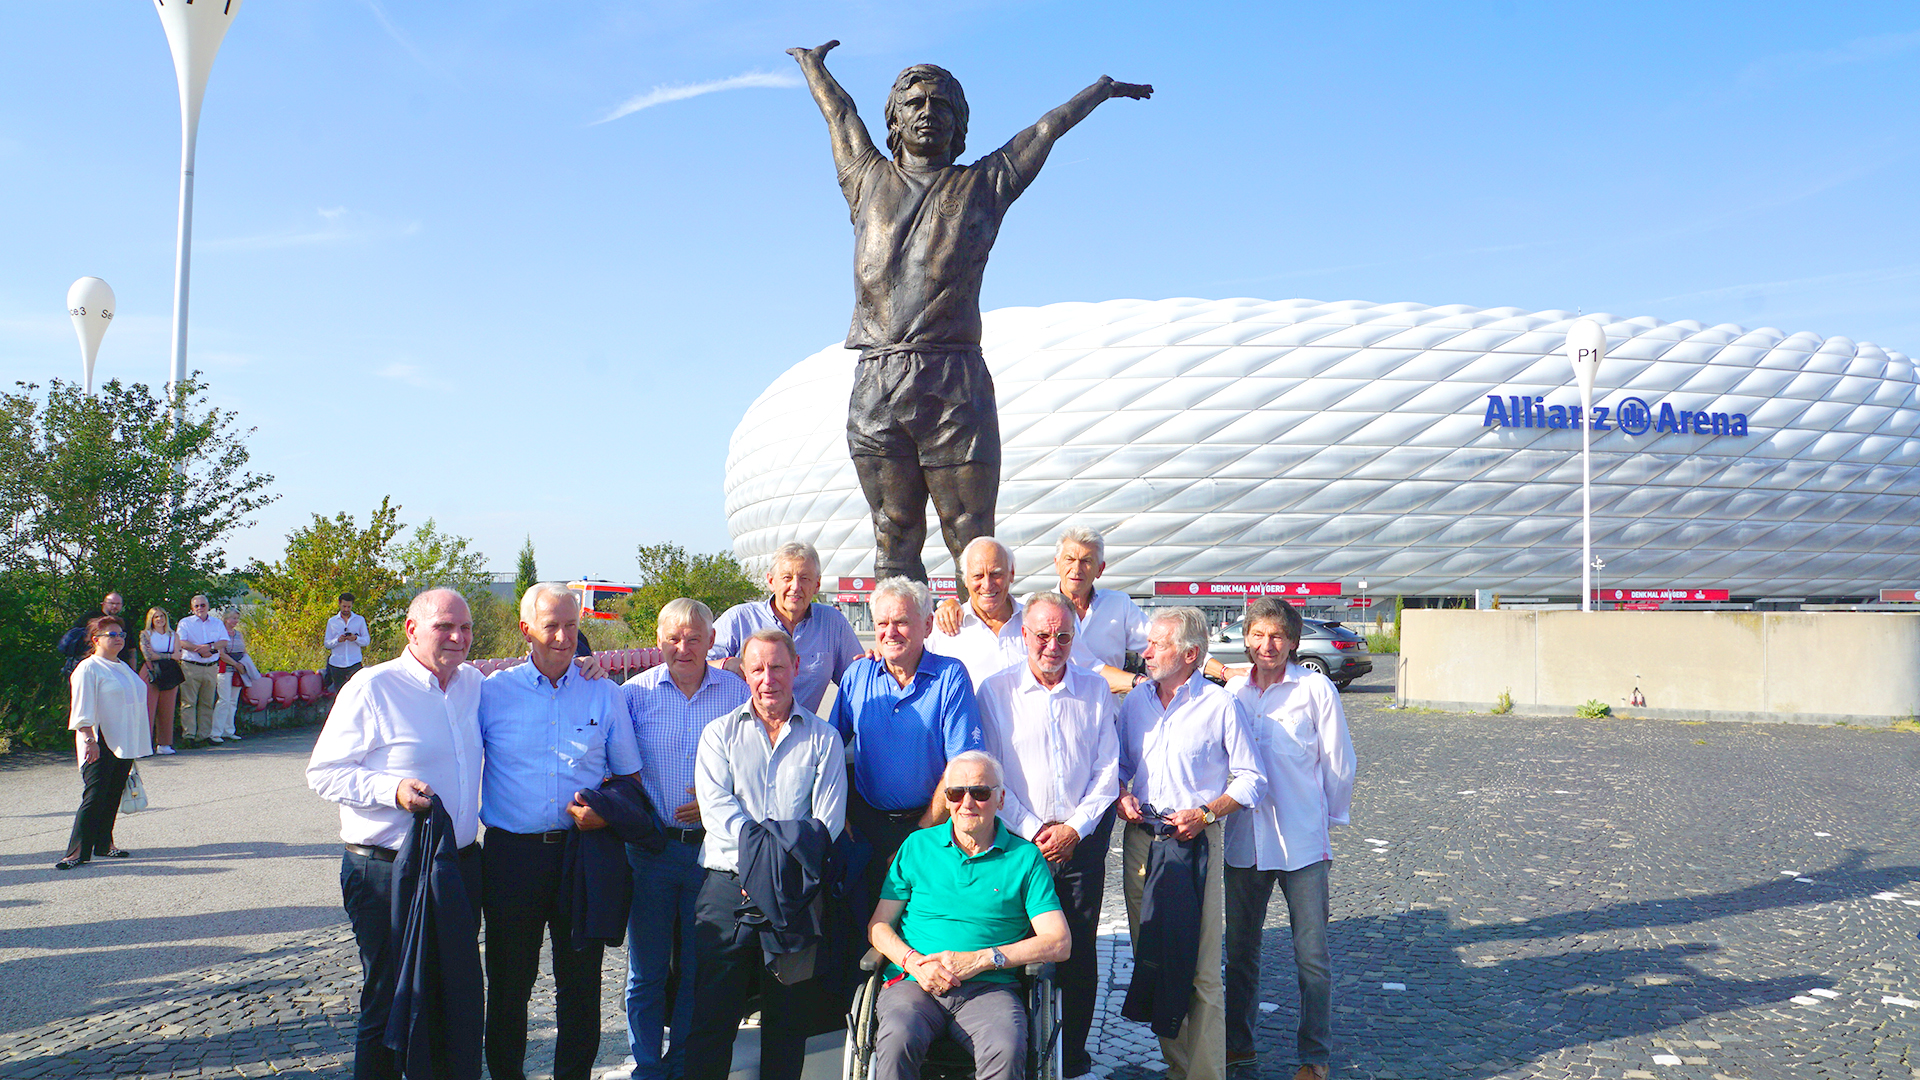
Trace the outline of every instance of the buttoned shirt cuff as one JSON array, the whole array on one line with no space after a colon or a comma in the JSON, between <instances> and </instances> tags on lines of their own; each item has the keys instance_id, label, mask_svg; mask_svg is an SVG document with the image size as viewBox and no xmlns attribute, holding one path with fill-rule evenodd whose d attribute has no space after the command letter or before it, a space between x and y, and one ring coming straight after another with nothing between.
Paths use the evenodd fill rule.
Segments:
<instances>
[{"instance_id":1,"label":"buttoned shirt cuff","mask_svg":"<svg viewBox=\"0 0 1920 1080\"><path fill-rule=\"evenodd\" d=\"M1045 822L1036 815L1010 802L1003 810L1006 825L1011 831L1025 839L1032 840Z\"/></svg>"},{"instance_id":2,"label":"buttoned shirt cuff","mask_svg":"<svg viewBox=\"0 0 1920 1080\"><path fill-rule=\"evenodd\" d=\"M1350 823L1348 815L1330 816L1327 818L1329 826L1344 826Z\"/></svg>"}]
</instances>

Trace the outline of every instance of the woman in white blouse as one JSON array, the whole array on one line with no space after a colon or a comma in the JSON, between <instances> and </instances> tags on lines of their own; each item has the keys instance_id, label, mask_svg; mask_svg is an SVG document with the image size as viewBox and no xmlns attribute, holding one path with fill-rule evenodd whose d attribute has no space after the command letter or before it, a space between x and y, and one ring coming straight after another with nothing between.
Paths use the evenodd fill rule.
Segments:
<instances>
[{"instance_id":1,"label":"woman in white blouse","mask_svg":"<svg viewBox=\"0 0 1920 1080\"><path fill-rule=\"evenodd\" d=\"M151 754L145 682L117 658L124 641L124 626L116 617L104 616L90 621L87 634L95 652L77 666L69 678L72 698L69 727L76 732L76 753L85 786L65 856L54 868L68 871L94 857L124 858L129 854L113 845L113 828L133 760Z\"/></svg>"},{"instance_id":2,"label":"woman in white blouse","mask_svg":"<svg viewBox=\"0 0 1920 1080\"><path fill-rule=\"evenodd\" d=\"M179 686L185 677L178 665L179 643L171 628L167 612L157 607L146 612L145 629L140 632L140 651L146 660L140 674L151 686L147 696L147 712L155 754L173 755L174 718Z\"/></svg>"}]
</instances>

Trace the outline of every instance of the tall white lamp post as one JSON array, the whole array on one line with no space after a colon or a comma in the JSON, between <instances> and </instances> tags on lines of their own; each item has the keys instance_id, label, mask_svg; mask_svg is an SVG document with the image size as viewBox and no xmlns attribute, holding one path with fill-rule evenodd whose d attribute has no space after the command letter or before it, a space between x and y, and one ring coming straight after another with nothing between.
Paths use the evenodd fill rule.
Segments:
<instances>
[{"instance_id":1,"label":"tall white lamp post","mask_svg":"<svg viewBox=\"0 0 1920 1080\"><path fill-rule=\"evenodd\" d=\"M93 374L98 351L105 333L113 317L116 301L113 291L103 279L89 276L76 280L70 287L67 297L68 311L76 330L81 348L84 386L86 395L91 396L93 388Z\"/></svg>"},{"instance_id":2,"label":"tall white lamp post","mask_svg":"<svg viewBox=\"0 0 1920 1080\"><path fill-rule=\"evenodd\" d=\"M1591 610L1593 561L1591 546L1591 453L1590 442L1593 392L1598 371L1605 352L1605 335L1600 326L1591 320L1582 318L1573 323L1567 332L1566 351L1580 390L1582 413L1583 517L1582 578L1581 608L1583 612Z\"/></svg>"},{"instance_id":3,"label":"tall white lamp post","mask_svg":"<svg viewBox=\"0 0 1920 1080\"><path fill-rule=\"evenodd\" d=\"M168 388L170 398L186 376L186 351L195 152L198 125L205 88L215 57L243 0L153 0L164 29L175 66L182 116L182 163L177 242L172 349ZM172 411L177 422L181 412L178 402Z\"/></svg>"}]
</instances>

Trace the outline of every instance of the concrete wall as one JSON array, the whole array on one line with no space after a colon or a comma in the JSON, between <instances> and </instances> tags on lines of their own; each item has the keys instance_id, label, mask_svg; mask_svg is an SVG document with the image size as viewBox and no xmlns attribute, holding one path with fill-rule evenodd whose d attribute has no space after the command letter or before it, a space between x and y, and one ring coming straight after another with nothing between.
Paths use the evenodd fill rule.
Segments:
<instances>
[{"instance_id":1,"label":"concrete wall","mask_svg":"<svg viewBox=\"0 0 1920 1080\"><path fill-rule=\"evenodd\" d=\"M1404 703L1487 710L1505 690L1519 712L1564 713L1593 698L1612 706L1616 714L1677 718L1883 724L1920 714L1920 614L1865 612L1648 612L1492 611L1409 609L1404 612L1398 693ZM1628 704L1636 686L1646 698L1644 708Z\"/></svg>"}]
</instances>

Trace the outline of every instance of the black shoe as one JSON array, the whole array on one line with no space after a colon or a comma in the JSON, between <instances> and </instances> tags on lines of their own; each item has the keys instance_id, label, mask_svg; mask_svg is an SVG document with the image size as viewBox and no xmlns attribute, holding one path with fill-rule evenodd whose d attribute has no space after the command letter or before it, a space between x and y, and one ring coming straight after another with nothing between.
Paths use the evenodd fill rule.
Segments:
<instances>
[{"instance_id":1,"label":"black shoe","mask_svg":"<svg viewBox=\"0 0 1920 1080\"><path fill-rule=\"evenodd\" d=\"M109 858L123 859L130 857L130 852L114 847L102 853L104 857Z\"/></svg>"},{"instance_id":2,"label":"black shoe","mask_svg":"<svg viewBox=\"0 0 1920 1080\"><path fill-rule=\"evenodd\" d=\"M55 870L66 871L71 870L75 868L86 860L70 856L54 864Z\"/></svg>"}]
</instances>

